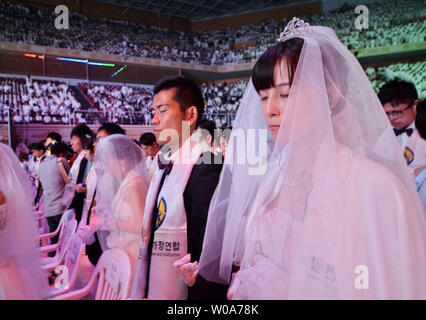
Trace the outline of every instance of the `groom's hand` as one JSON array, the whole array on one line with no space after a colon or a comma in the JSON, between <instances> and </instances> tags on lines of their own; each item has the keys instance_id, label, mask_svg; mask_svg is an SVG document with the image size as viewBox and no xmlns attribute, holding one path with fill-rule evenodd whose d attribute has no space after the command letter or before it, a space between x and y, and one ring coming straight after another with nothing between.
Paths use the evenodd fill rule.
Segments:
<instances>
[{"instance_id":1,"label":"groom's hand","mask_svg":"<svg viewBox=\"0 0 426 320\"><path fill-rule=\"evenodd\" d=\"M196 261L193 263L190 262L191 258L191 254L186 255L180 259L174 262L173 265L175 268L180 274L186 284L190 287L194 285L195 284L198 273L198 262Z\"/></svg>"},{"instance_id":2,"label":"groom's hand","mask_svg":"<svg viewBox=\"0 0 426 320\"><path fill-rule=\"evenodd\" d=\"M83 184L79 183L81 184L77 184L75 187L75 191L78 193L83 193L84 191L84 189Z\"/></svg>"}]
</instances>

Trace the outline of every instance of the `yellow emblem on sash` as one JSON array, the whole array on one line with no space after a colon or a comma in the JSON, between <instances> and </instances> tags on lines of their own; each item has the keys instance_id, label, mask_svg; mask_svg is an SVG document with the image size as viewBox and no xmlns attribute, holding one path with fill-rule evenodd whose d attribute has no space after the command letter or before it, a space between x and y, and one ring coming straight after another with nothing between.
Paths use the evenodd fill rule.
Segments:
<instances>
[{"instance_id":1,"label":"yellow emblem on sash","mask_svg":"<svg viewBox=\"0 0 426 320\"><path fill-rule=\"evenodd\" d=\"M407 165L410 165L414 160L414 153L410 148L406 147L405 147L404 154L404 156L407 162Z\"/></svg>"},{"instance_id":2,"label":"yellow emblem on sash","mask_svg":"<svg viewBox=\"0 0 426 320\"><path fill-rule=\"evenodd\" d=\"M160 227L164 220L166 216L167 212L167 207L165 199L162 197L159 204L158 209L158 213L156 221L156 230Z\"/></svg>"}]
</instances>

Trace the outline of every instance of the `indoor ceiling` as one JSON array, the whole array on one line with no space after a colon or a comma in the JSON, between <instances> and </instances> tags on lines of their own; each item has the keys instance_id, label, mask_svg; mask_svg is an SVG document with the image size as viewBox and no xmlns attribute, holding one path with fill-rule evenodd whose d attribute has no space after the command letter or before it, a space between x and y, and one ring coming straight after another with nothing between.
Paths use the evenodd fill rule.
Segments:
<instances>
[{"instance_id":1,"label":"indoor ceiling","mask_svg":"<svg viewBox=\"0 0 426 320\"><path fill-rule=\"evenodd\" d=\"M311 0L234 0L230 1L216 0L95 0L97 1L107 3L126 8L124 12L131 8L138 9L159 14L167 15L173 17L179 17L189 19L195 21L220 17L230 15L234 15L242 13L281 7L290 4L309 2Z\"/></svg>"}]
</instances>

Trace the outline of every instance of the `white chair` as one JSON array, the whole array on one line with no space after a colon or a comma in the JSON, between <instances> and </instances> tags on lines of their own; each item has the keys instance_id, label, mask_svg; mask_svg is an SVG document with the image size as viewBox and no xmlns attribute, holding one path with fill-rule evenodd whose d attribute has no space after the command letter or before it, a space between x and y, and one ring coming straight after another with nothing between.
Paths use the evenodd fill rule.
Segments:
<instances>
[{"instance_id":1,"label":"white chair","mask_svg":"<svg viewBox=\"0 0 426 320\"><path fill-rule=\"evenodd\" d=\"M130 290L131 270L130 260L126 252L120 249L109 249L104 252L100 258L92 276L87 285L81 289L69 292L65 294L54 297L53 300L78 300L88 295L95 287L97 282L97 286L95 300L125 300L128 298Z\"/></svg>"},{"instance_id":2,"label":"white chair","mask_svg":"<svg viewBox=\"0 0 426 320\"><path fill-rule=\"evenodd\" d=\"M75 213L73 209L69 209L71 210L66 210L63 214L56 230L53 232L40 235L41 248L49 244L50 243L50 239L62 233L62 231L65 222L73 218L74 214Z\"/></svg>"},{"instance_id":3,"label":"white chair","mask_svg":"<svg viewBox=\"0 0 426 320\"><path fill-rule=\"evenodd\" d=\"M44 216L44 210L40 209L36 210L33 210L33 212L35 216L35 217L39 217Z\"/></svg>"},{"instance_id":4,"label":"white chair","mask_svg":"<svg viewBox=\"0 0 426 320\"><path fill-rule=\"evenodd\" d=\"M73 287L76 281L78 273L78 269L81 258L83 256L85 249L85 244L82 238L79 234L74 234L71 240L68 248L64 258L63 265L66 270L65 276L67 276L66 282L63 288L57 288L54 284L49 292L49 296L52 297L59 295L64 294L70 291Z\"/></svg>"},{"instance_id":5,"label":"white chair","mask_svg":"<svg viewBox=\"0 0 426 320\"><path fill-rule=\"evenodd\" d=\"M39 229L40 234L42 234L46 232L48 232L48 226L46 218L44 214L44 209L42 205L41 208L38 204L37 206L33 206L32 210ZM47 230L46 228L47 225Z\"/></svg>"},{"instance_id":6,"label":"white chair","mask_svg":"<svg viewBox=\"0 0 426 320\"><path fill-rule=\"evenodd\" d=\"M43 216L35 216L35 218L39 232L40 236L41 235L45 234L49 232L49 226L46 218L43 214Z\"/></svg>"},{"instance_id":7,"label":"white chair","mask_svg":"<svg viewBox=\"0 0 426 320\"><path fill-rule=\"evenodd\" d=\"M55 268L63 262L72 238L76 231L77 226L77 222L75 219L71 219L64 222L63 228L61 234L59 235L59 239L57 243L40 248L42 255L41 261L43 270L53 271ZM55 252L55 255L52 257L45 257L50 252Z\"/></svg>"},{"instance_id":8,"label":"white chair","mask_svg":"<svg viewBox=\"0 0 426 320\"><path fill-rule=\"evenodd\" d=\"M39 202L35 205L32 206L32 208L34 212L39 211L44 211L44 198L42 197Z\"/></svg>"}]
</instances>

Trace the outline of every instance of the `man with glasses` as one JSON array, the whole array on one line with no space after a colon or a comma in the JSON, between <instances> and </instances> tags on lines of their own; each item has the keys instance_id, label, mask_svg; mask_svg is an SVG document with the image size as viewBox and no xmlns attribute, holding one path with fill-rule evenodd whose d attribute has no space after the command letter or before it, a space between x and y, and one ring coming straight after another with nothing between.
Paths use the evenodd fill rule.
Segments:
<instances>
[{"instance_id":1,"label":"man with glasses","mask_svg":"<svg viewBox=\"0 0 426 320\"><path fill-rule=\"evenodd\" d=\"M415 177L415 169L426 166L426 142L420 136L415 126L416 111L416 107L418 103L418 94L414 85L409 82L401 80L393 80L383 85L379 92L378 96L390 121L399 142L403 151L409 167Z\"/></svg>"}]
</instances>

